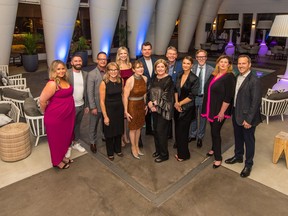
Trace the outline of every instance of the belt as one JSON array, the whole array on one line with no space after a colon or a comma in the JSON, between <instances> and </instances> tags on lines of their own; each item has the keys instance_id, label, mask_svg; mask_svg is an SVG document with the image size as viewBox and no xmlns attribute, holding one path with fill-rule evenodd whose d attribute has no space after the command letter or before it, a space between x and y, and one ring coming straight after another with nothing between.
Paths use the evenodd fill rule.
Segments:
<instances>
[{"instance_id":1,"label":"belt","mask_svg":"<svg viewBox=\"0 0 288 216\"><path fill-rule=\"evenodd\" d=\"M131 101L137 101L145 99L144 98L144 96L140 97L129 97L128 99Z\"/></svg>"},{"instance_id":2,"label":"belt","mask_svg":"<svg viewBox=\"0 0 288 216\"><path fill-rule=\"evenodd\" d=\"M201 94L203 95L196 95L199 97L203 97L205 95Z\"/></svg>"}]
</instances>

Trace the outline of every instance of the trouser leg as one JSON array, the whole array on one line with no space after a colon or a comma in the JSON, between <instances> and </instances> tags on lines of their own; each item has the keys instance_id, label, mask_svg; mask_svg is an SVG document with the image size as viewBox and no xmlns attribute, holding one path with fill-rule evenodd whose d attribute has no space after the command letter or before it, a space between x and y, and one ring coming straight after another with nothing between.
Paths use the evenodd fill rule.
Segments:
<instances>
[{"instance_id":1,"label":"trouser leg","mask_svg":"<svg viewBox=\"0 0 288 216\"><path fill-rule=\"evenodd\" d=\"M225 121L225 119L220 122L219 123L216 119L215 121L210 123L211 127L212 144L212 148L214 152L214 154L215 160L220 161L222 160L221 145L221 129Z\"/></svg>"},{"instance_id":2,"label":"trouser leg","mask_svg":"<svg viewBox=\"0 0 288 216\"><path fill-rule=\"evenodd\" d=\"M78 106L80 107L76 107L75 118L74 133L74 140L76 141L80 139L80 129L81 123L84 113L84 106Z\"/></svg>"}]
</instances>

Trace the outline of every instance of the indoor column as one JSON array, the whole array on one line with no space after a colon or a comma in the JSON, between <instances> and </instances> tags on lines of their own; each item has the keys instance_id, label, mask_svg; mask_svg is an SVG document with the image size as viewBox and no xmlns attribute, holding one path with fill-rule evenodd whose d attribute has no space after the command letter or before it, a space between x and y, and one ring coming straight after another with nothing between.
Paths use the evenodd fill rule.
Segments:
<instances>
[{"instance_id":1,"label":"indoor column","mask_svg":"<svg viewBox=\"0 0 288 216\"><path fill-rule=\"evenodd\" d=\"M158 55L164 55L168 46L175 27L175 24L180 12L182 4L182 0L159 0L157 1L156 12L156 22L155 49L155 54Z\"/></svg>"},{"instance_id":2,"label":"indoor column","mask_svg":"<svg viewBox=\"0 0 288 216\"><path fill-rule=\"evenodd\" d=\"M145 0L147 1L139 0L132 0L134 1L129 1L128 6L128 20L129 32L128 45L131 59L132 58L137 58L135 57L141 54L141 46L142 44L145 40L147 32L149 28L149 24L155 8L156 0Z\"/></svg>"},{"instance_id":3,"label":"indoor column","mask_svg":"<svg viewBox=\"0 0 288 216\"><path fill-rule=\"evenodd\" d=\"M206 0L205 3L204 3L200 14L198 23L196 31L195 42L195 48L198 49L200 48L200 44L205 43L207 39L207 34L205 30L206 23L210 23L212 24L215 18L223 0Z\"/></svg>"},{"instance_id":4,"label":"indoor column","mask_svg":"<svg viewBox=\"0 0 288 216\"><path fill-rule=\"evenodd\" d=\"M178 30L178 51L183 53L187 53L195 31L198 22L198 18L202 7L205 0L184 0L181 11L180 16L180 22Z\"/></svg>"},{"instance_id":5,"label":"indoor column","mask_svg":"<svg viewBox=\"0 0 288 216\"><path fill-rule=\"evenodd\" d=\"M43 24L45 43L46 50L47 56L47 61L48 67L52 62L53 60L58 59L63 61L66 63L68 56L76 19L78 10L79 8L80 0L41 0L40 5L41 5L41 9Z\"/></svg>"},{"instance_id":6,"label":"indoor column","mask_svg":"<svg viewBox=\"0 0 288 216\"><path fill-rule=\"evenodd\" d=\"M7 65L9 65L10 55L12 42L16 18L18 6L18 0L1 0L0 5L0 28L1 36L0 45L1 49L0 56L0 64Z\"/></svg>"},{"instance_id":7,"label":"indoor column","mask_svg":"<svg viewBox=\"0 0 288 216\"><path fill-rule=\"evenodd\" d=\"M98 0L89 0L90 22L91 30L92 48L93 60L95 60L98 52L103 51L109 55L113 39L114 34L118 19L121 7L122 0L104 0L106 1Z\"/></svg>"}]
</instances>

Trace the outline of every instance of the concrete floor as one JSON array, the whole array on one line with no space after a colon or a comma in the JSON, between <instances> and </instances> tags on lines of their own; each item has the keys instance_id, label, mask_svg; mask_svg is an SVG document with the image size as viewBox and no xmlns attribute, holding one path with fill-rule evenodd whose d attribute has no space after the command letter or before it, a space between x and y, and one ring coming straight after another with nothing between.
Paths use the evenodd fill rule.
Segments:
<instances>
[{"instance_id":1,"label":"concrete floor","mask_svg":"<svg viewBox=\"0 0 288 216\"><path fill-rule=\"evenodd\" d=\"M40 171L35 175L0 189L0 215L99 215L166 215L254 215L287 215L288 192L285 181L288 177L288 171L285 165L285 159L281 158L278 164L272 164L273 137L281 130L288 131L286 117L283 123L279 117L272 118L269 125L264 122L256 129L256 148L255 165L250 177L244 179L239 176L239 172L244 164L233 166L223 166L217 169L212 169L213 158L206 158L205 154L210 148L210 137L208 124L203 148L197 150L195 142L190 143L191 159L181 163L172 158L176 151L172 148L173 140L169 141L170 160L160 164L155 164L151 156L154 150L153 137L143 135L144 147L143 151L146 155L137 160L132 158L129 146L123 148L124 158L116 157L114 162L107 161L104 143L98 144L98 154L92 154L89 149L87 131L88 133L88 116L84 116L81 129L82 142L88 153L78 157L68 170L60 171L48 167ZM36 73L22 73L27 79L28 85L31 89L34 97L38 96L47 81L47 75L44 63ZM49 156L46 138L42 138L41 142L27 159L34 157L28 165L23 166L26 171L32 169L48 157L43 157L44 152ZM276 72L262 79L263 86L271 87L276 80L276 75L283 73L286 62L271 62L267 59L268 63L254 64L259 67L276 69ZM233 149L233 129L230 119L224 125L222 132L224 159L232 155ZM0 173L3 168L13 173L13 165L25 163L26 159L21 162L5 164L4 162L0 163ZM22 68L11 67L11 73L18 73Z\"/></svg>"}]
</instances>

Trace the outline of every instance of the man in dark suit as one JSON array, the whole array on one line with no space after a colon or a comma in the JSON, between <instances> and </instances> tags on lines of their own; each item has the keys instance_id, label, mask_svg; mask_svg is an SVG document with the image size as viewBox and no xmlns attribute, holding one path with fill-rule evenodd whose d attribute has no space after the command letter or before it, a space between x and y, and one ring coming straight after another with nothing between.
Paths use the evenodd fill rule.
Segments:
<instances>
[{"instance_id":1,"label":"man in dark suit","mask_svg":"<svg viewBox=\"0 0 288 216\"><path fill-rule=\"evenodd\" d=\"M198 94L195 99L196 112L196 116L195 120L193 120L190 127L189 138L189 142L190 142L197 139L197 147L200 148L202 147L202 140L205 134L206 124L206 118L201 117L202 108L204 91L204 86L210 76L214 70L214 68L206 63L207 59L207 53L205 50L199 49L196 53L196 57L197 63L193 65L192 70L193 73L198 76L200 85L199 84L199 89Z\"/></svg>"},{"instance_id":2,"label":"man in dark suit","mask_svg":"<svg viewBox=\"0 0 288 216\"><path fill-rule=\"evenodd\" d=\"M154 67L154 63L155 63L157 59L156 58L152 56L152 44L149 42L144 42L142 45L141 51L143 56L141 58L137 59L142 62L144 67L144 74L147 78L147 93L149 89L152 81L155 76ZM151 118L151 114L149 111L145 117L146 125L146 135L152 135L153 133ZM139 146L141 147L141 145L139 142Z\"/></svg>"},{"instance_id":3,"label":"man in dark suit","mask_svg":"<svg viewBox=\"0 0 288 216\"><path fill-rule=\"evenodd\" d=\"M261 105L261 86L260 81L251 71L251 58L246 55L240 55L238 58L238 69L240 73L237 77L236 87L235 91L234 104L233 115L232 119L234 131L235 145L234 156L224 161L228 164L241 163L243 162L244 148L245 143L246 155L245 166L243 170L241 171L240 176L245 177L249 176L252 169L253 164L253 160L255 149L255 131L256 127L261 121L260 107Z\"/></svg>"}]
</instances>

